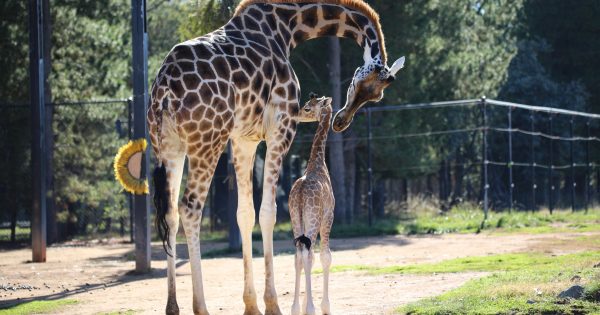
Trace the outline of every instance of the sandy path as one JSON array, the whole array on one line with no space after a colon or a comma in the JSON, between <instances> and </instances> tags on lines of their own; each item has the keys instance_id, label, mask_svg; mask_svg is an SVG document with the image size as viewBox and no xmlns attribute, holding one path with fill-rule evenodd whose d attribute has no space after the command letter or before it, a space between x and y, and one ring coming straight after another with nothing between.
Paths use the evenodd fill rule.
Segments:
<instances>
[{"instance_id":1,"label":"sandy path","mask_svg":"<svg viewBox=\"0 0 600 315\"><path fill-rule=\"evenodd\" d=\"M0 251L0 306L31 299L73 298L81 302L60 312L71 314L95 314L105 312L132 310L142 313L163 313L166 296L166 263L158 243L153 246L153 270L151 274L142 276L129 273L134 267L134 262L130 260L133 245L119 243L90 246L57 246L48 249L48 262L44 264L25 263L30 257L30 250ZM377 266L396 265L432 262L453 258L532 250L559 253L581 250L572 239L591 233L516 235L454 235L415 237L393 236L356 239L333 239L332 244L334 265L360 264ZM418 276L412 275L369 275L358 272L335 273L331 277L330 296L334 314L384 314L403 304L439 294L459 286L468 280L482 275L482 273L468 273ZM203 270L205 291L208 307L212 314L240 314L244 311L241 298L243 273L241 259L236 257L203 260ZM280 306L284 314L289 313L293 296L293 255L283 253L275 257L276 287L278 291ZM179 245L178 250L178 296L181 314L191 314L191 280L185 245ZM261 297L264 289L264 270L262 258L255 258L255 283L259 297L259 306L264 309ZM322 280L319 274L314 279L314 295L317 308L320 304ZM276 241L276 253L292 250L291 241ZM2 286L32 285L34 289L2 290ZM226 245L221 244L207 244L202 250L209 250ZM315 267L320 268L317 254ZM255 248L261 248L260 244L255 243Z\"/></svg>"}]
</instances>

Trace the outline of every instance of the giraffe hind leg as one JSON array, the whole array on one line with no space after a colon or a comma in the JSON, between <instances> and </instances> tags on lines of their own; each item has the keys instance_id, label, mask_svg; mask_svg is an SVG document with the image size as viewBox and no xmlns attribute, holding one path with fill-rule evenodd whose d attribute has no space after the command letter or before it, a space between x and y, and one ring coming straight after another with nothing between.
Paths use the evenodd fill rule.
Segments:
<instances>
[{"instance_id":1,"label":"giraffe hind leg","mask_svg":"<svg viewBox=\"0 0 600 315\"><path fill-rule=\"evenodd\" d=\"M153 142L155 153L159 160L153 174L154 186L154 200L157 211L156 220L156 224L159 236L163 242L163 246L167 255L167 264L168 294L166 310L166 314L179 314L179 309L176 298L176 281L175 277L176 269L175 261L176 257L176 236L179 226L179 215L177 207L177 201L179 194L185 158L185 154L184 147L176 133L172 129L168 128L170 123L167 118L162 133L160 143ZM160 148L156 150L159 144Z\"/></svg>"},{"instance_id":2,"label":"giraffe hind leg","mask_svg":"<svg viewBox=\"0 0 600 315\"><path fill-rule=\"evenodd\" d=\"M329 277L331 262L331 252L329 242L331 229L333 222L333 209L326 211L322 219L320 230L321 247L320 254L320 258L322 266L323 272L323 298L321 304L321 308L322 314L327 315L331 315L328 286L329 282Z\"/></svg>"},{"instance_id":3,"label":"giraffe hind leg","mask_svg":"<svg viewBox=\"0 0 600 315\"><path fill-rule=\"evenodd\" d=\"M208 130L203 132L202 136L206 136L206 139L211 139L211 142L203 143L188 143L188 150L187 154L189 160L188 177L184 194L179 210L187 242L190 261L190 266L192 274L193 300L193 312L197 315L204 315L208 314L204 296L201 263L200 238L200 231L203 207L206 200L207 195L217 162L224 149L228 139L228 133L221 133L220 130Z\"/></svg>"}]
</instances>

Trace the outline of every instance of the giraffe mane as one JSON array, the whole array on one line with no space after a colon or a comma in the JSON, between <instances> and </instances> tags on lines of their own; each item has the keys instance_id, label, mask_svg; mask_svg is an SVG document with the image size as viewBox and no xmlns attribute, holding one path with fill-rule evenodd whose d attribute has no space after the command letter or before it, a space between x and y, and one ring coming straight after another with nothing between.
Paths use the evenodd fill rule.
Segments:
<instances>
[{"instance_id":1,"label":"giraffe mane","mask_svg":"<svg viewBox=\"0 0 600 315\"><path fill-rule=\"evenodd\" d=\"M370 6L362 0L242 0L236 8L235 11L234 16L240 15L244 9L251 5L260 3L271 4L288 4L311 3L318 3L339 5L357 10L365 15L373 23L378 35L381 55L382 55L382 61L385 65L387 61L387 53L385 47L385 42L378 13Z\"/></svg>"}]
</instances>

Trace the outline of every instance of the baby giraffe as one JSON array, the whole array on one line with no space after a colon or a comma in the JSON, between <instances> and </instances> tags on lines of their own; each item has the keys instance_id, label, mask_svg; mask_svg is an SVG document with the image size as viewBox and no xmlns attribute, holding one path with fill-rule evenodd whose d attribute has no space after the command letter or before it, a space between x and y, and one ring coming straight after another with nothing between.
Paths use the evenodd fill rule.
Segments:
<instances>
[{"instance_id":1,"label":"baby giraffe","mask_svg":"<svg viewBox=\"0 0 600 315\"><path fill-rule=\"evenodd\" d=\"M295 182L291 190L289 200L289 206L294 236L294 243L296 247L295 262L295 286L294 301L292 307L292 315L300 315L299 296L301 271L304 267L306 282L306 295L304 300L302 314L315 315L315 309L312 301L311 288L311 270L313 261L314 249L310 247L316 240L318 234L320 234L321 244L320 256L323 269L323 297L321 308L323 314L331 314L328 296L328 288L329 270L331 263L331 254L329 246L329 238L334 216L334 207L335 201L328 171L325 161L326 143L332 114L331 99L324 97L318 98L311 92L310 99L301 110L299 120L304 121L318 121L318 127L313 142L309 161L304 175Z\"/></svg>"}]
</instances>

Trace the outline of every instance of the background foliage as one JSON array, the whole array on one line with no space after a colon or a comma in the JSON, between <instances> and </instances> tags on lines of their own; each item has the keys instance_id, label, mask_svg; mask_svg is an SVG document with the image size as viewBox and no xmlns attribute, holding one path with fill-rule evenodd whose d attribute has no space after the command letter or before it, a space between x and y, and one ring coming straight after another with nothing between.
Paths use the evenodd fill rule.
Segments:
<instances>
[{"instance_id":1,"label":"background foliage","mask_svg":"<svg viewBox=\"0 0 600 315\"><path fill-rule=\"evenodd\" d=\"M390 59L406 54L407 62L398 79L387 91L381 104L393 104L475 98L483 95L502 100L600 113L600 79L596 74L600 51L600 18L600 2L592 0L570 2L558 0L480 0L448 1L439 0L405 1L368 1L380 14ZM54 167L55 171L53 196L59 224L64 224L67 235L110 230L111 222L127 218L126 198L112 177L111 160L116 148L126 141L115 127L115 121L126 122L126 105L55 106L53 115ZM51 69L48 80L53 102L130 97L131 69L130 0L57 0L51 2ZM25 1L10 0L0 3L0 152L5 163L0 163L0 222L9 221L14 215L26 220L29 207L29 113L25 105L28 101L28 52L27 7ZM377 179L408 179L426 176L436 176L444 165L462 165L471 160L480 150L469 133L432 138L392 139L375 144L374 159ZM209 32L227 21L237 2L233 0L176 1L148 0L149 70L151 81L167 52L175 43ZM460 127L474 127L478 118L476 111L452 112L447 109L433 112L413 111L399 115L374 117L374 132L402 134ZM303 88L303 98L311 91L330 94L328 40L318 39L302 45L292 53L291 59ZM346 89L355 68L362 63L361 52L354 42L342 40L340 53L342 91ZM347 159L345 168L365 172L364 139L346 142L355 150L345 150L344 155L353 154L356 159ZM467 171L453 166L453 187L440 197L453 199L472 198L458 178L467 177ZM306 158L310 143L301 139L310 139L314 126L301 126L298 140L290 154ZM353 139L365 134L363 117L357 117L354 128L343 136ZM359 195L350 198L358 200L349 211L354 211L363 205ZM515 148L525 148L527 139L516 139ZM526 113L518 113L514 120L524 122L528 119ZM360 175L356 181L356 192L364 185ZM397 165L418 165L423 167L407 169ZM523 149L520 154L515 159L526 159ZM498 145L500 151L493 153L500 156L506 153ZM477 178L471 178L472 185L477 185Z\"/></svg>"}]
</instances>

